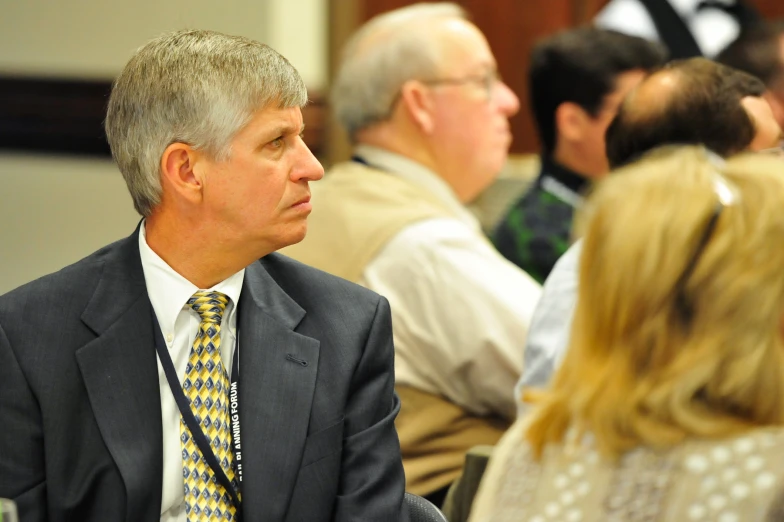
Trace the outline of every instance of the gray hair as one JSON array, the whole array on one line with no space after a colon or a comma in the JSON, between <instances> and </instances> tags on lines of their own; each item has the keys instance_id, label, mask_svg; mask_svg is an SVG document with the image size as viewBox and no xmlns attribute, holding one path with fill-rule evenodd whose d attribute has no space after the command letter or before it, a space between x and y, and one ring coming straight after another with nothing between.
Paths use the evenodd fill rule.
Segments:
<instances>
[{"instance_id":1,"label":"gray hair","mask_svg":"<svg viewBox=\"0 0 784 522\"><path fill-rule=\"evenodd\" d=\"M370 20L351 37L345 46L331 94L332 103L338 120L353 140L358 131L374 123L386 120L402 85L410 79L432 79L438 72L442 60L443 52L432 32L433 23L441 20L458 19L467 20L466 11L455 3L421 3L394 10L377 16Z\"/></svg>"},{"instance_id":2,"label":"gray hair","mask_svg":"<svg viewBox=\"0 0 784 522\"><path fill-rule=\"evenodd\" d=\"M114 82L108 106L105 128L112 154L125 180L137 211L146 217L161 200L160 160L166 147L175 142L186 143L220 161L230 158L232 137L250 121L255 111L273 105L281 108L302 107L307 103L307 91L296 69L282 56L268 46L247 38L200 30L185 30L162 35L138 49Z\"/></svg>"}]
</instances>

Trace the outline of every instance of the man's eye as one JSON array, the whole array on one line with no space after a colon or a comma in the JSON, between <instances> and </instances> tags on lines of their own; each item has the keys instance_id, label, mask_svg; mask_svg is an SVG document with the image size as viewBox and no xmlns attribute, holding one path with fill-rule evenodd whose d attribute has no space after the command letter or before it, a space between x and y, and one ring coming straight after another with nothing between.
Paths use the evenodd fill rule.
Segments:
<instances>
[{"instance_id":1,"label":"man's eye","mask_svg":"<svg viewBox=\"0 0 784 522\"><path fill-rule=\"evenodd\" d=\"M281 148L283 145L283 137L277 137L279 138L274 139L270 144L273 148Z\"/></svg>"}]
</instances>

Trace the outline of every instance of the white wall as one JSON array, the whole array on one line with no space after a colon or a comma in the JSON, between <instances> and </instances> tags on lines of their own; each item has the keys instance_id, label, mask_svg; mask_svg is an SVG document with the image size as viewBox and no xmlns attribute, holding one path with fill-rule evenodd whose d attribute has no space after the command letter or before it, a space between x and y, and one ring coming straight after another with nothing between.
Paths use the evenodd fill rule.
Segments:
<instances>
[{"instance_id":1,"label":"white wall","mask_svg":"<svg viewBox=\"0 0 784 522\"><path fill-rule=\"evenodd\" d=\"M269 24L265 42L286 57L299 71L309 89L326 89L328 81L328 0L271 0L267 2L268 19L274 23Z\"/></svg>"},{"instance_id":2,"label":"white wall","mask_svg":"<svg viewBox=\"0 0 784 522\"><path fill-rule=\"evenodd\" d=\"M36 156L0 153L0 224L0 295L37 277L56 270L80 259L104 245L130 234L139 220L120 174L111 161L52 156Z\"/></svg>"},{"instance_id":3,"label":"white wall","mask_svg":"<svg viewBox=\"0 0 784 522\"><path fill-rule=\"evenodd\" d=\"M327 78L327 0L136 0L132 2L125 0L11 0L2 3L0 14L0 73L52 77L111 78L117 74L135 49L162 32L185 28L206 28L250 37L268 44L286 56L300 72L310 89L324 89ZM106 244L131 234L138 220L120 174L110 160L81 159L67 156L39 156L0 152L0 294L35 278L74 262Z\"/></svg>"},{"instance_id":4,"label":"white wall","mask_svg":"<svg viewBox=\"0 0 784 522\"><path fill-rule=\"evenodd\" d=\"M163 32L186 28L210 29L249 37L267 43L287 57L298 69L310 88L323 88L326 84L327 0L136 0L132 2L125 0L11 0L3 2L0 17L0 72L67 77L110 78L117 74L133 51L148 40Z\"/></svg>"}]
</instances>

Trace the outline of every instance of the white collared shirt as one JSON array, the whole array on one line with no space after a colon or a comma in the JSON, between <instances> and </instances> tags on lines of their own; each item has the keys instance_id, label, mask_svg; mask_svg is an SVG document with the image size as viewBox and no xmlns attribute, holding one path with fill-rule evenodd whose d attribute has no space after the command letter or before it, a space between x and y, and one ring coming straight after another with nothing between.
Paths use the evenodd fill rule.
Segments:
<instances>
[{"instance_id":1,"label":"white collared shirt","mask_svg":"<svg viewBox=\"0 0 784 522\"><path fill-rule=\"evenodd\" d=\"M385 296L391 304L396 357L395 361L396 383L415 387L445 397L469 411L481 415L493 413L514 419L516 409L513 388L522 371L522 353L530 321L541 291L540 285L527 274L501 256L484 236L478 221L459 201L450 187L434 173L405 157L369 146L358 146L354 153L371 165L414 182L435 195L455 214L456 218L439 218L424 220L408 226L391 239L365 268L360 284Z\"/></svg>"},{"instance_id":2,"label":"white collared shirt","mask_svg":"<svg viewBox=\"0 0 784 522\"><path fill-rule=\"evenodd\" d=\"M525 348L524 359L525 368L522 376L516 387L516 396L520 397L525 387L542 388L546 387L565 356L569 344L573 319L577 301L579 281L579 268L583 240L578 240L558 260L544 283L542 296L534 314ZM522 416L528 409L528 404L519 403L518 415Z\"/></svg>"},{"instance_id":3,"label":"white collared shirt","mask_svg":"<svg viewBox=\"0 0 784 522\"><path fill-rule=\"evenodd\" d=\"M708 57L714 57L737 38L740 32L740 27L736 19L727 13L717 9L710 9L696 10L702 0L668 0L672 7L683 19L703 53ZM660 36L648 11L639 0L611 0L605 8L597 15L595 22L597 26L607 29L612 29L651 40L660 40ZM723 2L729 5L734 4L734 0L727 0Z\"/></svg>"},{"instance_id":4,"label":"white collared shirt","mask_svg":"<svg viewBox=\"0 0 784 522\"><path fill-rule=\"evenodd\" d=\"M199 289L174 270L147 245L145 223L141 224L139 236L139 247L147 291L179 380L183 382L191 347L196 336L201 318L186 302ZM184 489L180 435L180 413L162 367L158 359L158 368L163 434L163 465L161 513L161 522L187 522L184 503ZM225 368L230 369L233 359L236 335L237 309L245 271L243 269L209 289L224 293L230 299L223 316L221 332L221 357Z\"/></svg>"}]
</instances>

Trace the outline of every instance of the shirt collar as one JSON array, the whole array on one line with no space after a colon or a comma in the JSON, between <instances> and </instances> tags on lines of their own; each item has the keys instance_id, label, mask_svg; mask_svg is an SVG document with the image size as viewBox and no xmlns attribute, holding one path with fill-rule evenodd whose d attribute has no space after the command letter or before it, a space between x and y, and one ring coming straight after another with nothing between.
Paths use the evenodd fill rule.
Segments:
<instances>
[{"instance_id":1,"label":"shirt collar","mask_svg":"<svg viewBox=\"0 0 784 522\"><path fill-rule=\"evenodd\" d=\"M173 333L177 317L182 310L187 307L187 301L199 288L178 273L150 248L146 241L146 229L144 220L140 226L139 239L139 246L140 254L147 292L160 326L164 333ZM232 329L236 328L236 312L244 278L244 268L221 282L206 290L212 290L224 293L231 300L227 306L222 323Z\"/></svg>"},{"instance_id":2,"label":"shirt collar","mask_svg":"<svg viewBox=\"0 0 784 522\"><path fill-rule=\"evenodd\" d=\"M544 176L548 176L556 180L578 195L580 195L590 183L588 178L556 162L551 158L542 158L541 164L540 181Z\"/></svg>"},{"instance_id":3,"label":"shirt collar","mask_svg":"<svg viewBox=\"0 0 784 522\"><path fill-rule=\"evenodd\" d=\"M434 172L420 164L402 155L369 145L361 144L354 149L354 154L363 160L370 166L391 173L418 185L434 195L463 222L474 230L481 230L481 226L477 218L462 204L448 184Z\"/></svg>"}]
</instances>

